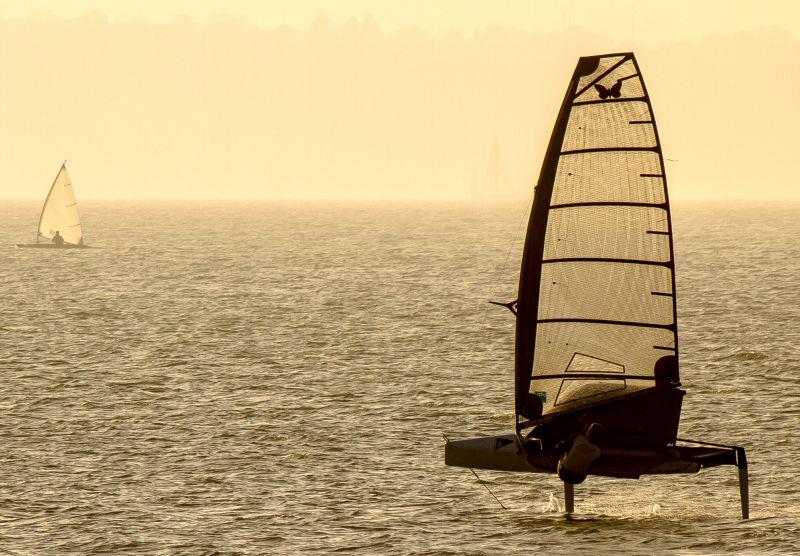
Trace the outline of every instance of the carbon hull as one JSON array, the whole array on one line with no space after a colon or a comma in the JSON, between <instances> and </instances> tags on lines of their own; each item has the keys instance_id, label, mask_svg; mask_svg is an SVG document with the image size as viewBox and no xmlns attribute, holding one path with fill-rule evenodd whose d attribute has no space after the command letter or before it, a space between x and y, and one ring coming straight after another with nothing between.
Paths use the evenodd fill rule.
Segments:
<instances>
[{"instance_id":1,"label":"carbon hull","mask_svg":"<svg viewBox=\"0 0 800 556\"><path fill-rule=\"evenodd\" d=\"M637 479L643 475L697 473L700 469L722 465L736 465L736 448L730 447L673 445L658 450L604 449L602 455L590 468L589 475ZM523 450L514 433L461 440L448 440L445 446L445 464L451 466L500 471L539 473L555 473L560 454L553 452L530 454Z\"/></svg>"}]
</instances>

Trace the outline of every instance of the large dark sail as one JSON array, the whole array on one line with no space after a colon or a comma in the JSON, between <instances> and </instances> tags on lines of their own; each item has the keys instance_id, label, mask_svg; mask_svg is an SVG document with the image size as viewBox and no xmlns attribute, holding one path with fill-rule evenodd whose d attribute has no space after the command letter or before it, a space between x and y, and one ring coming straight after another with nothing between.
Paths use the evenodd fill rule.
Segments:
<instances>
[{"instance_id":1,"label":"large dark sail","mask_svg":"<svg viewBox=\"0 0 800 556\"><path fill-rule=\"evenodd\" d=\"M678 348L672 231L663 158L649 96L632 52L580 58L556 121L537 184L522 262L517 308L515 379L516 415L534 419L539 409L531 410L533 395L541 399L543 416L576 410L654 387L658 373L669 372L671 381L677 383L677 352Z\"/></svg>"}]
</instances>

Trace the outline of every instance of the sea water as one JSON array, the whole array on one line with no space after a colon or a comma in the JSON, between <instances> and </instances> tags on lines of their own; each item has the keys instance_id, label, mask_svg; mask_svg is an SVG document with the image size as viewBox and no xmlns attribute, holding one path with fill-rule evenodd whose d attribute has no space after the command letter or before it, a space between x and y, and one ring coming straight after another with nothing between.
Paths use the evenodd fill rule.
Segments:
<instances>
[{"instance_id":1,"label":"sea water","mask_svg":"<svg viewBox=\"0 0 800 556\"><path fill-rule=\"evenodd\" d=\"M648 477L635 482L591 477L576 488L576 515L569 519L556 510L563 494L556 476L479 472L480 478L509 510L504 510L467 469L444 467L442 432L456 438L512 431L514 318L508 310L485 303L515 299L526 206L521 203L385 202L87 202L80 204L89 250L21 250L13 245L34 238L39 202L3 201L0 212L0 551L15 554L292 554L321 553L406 554L657 553L800 552L800 485L797 442L800 420L800 203L675 203L673 207L678 290L681 374L686 393L680 431L682 437L745 445L750 463L752 520L741 521L735 468L723 466L694 475Z\"/></svg>"}]
</instances>

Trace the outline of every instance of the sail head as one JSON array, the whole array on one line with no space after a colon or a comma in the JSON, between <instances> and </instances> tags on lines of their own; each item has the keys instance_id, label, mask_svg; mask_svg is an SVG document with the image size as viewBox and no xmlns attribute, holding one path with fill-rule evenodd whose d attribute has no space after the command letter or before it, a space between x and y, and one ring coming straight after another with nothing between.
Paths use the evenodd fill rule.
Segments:
<instances>
[{"instance_id":1,"label":"sail head","mask_svg":"<svg viewBox=\"0 0 800 556\"><path fill-rule=\"evenodd\" d=\"M60 169L52 185L44 204L40 218L38 232L38 237L51 240L57 231L64 239L65 243L72 244L78 244L83 236L76 200L71 182L65 164Z\"/></svg>"},{"instance_id":2,"label":"sail head","mask_svg":"<svg viewBox=\"0 0 800 556\"><path fill-rule=\"evenodd\" d=\"M528 229L519 285L515 371L516 415L531 418L531 397L538 398L536 411L546 415L576 410L654 387L658 376L677 383L677 335L672 230L662 152L651 105L637 62L632 53L581 58L566 93L541 170Z\"/></svg>"}]
</instances>

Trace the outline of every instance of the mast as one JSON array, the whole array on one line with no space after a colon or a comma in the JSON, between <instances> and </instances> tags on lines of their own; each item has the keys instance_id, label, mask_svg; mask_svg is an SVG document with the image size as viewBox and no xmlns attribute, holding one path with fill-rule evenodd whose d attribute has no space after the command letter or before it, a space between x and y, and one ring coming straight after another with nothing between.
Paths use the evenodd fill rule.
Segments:
<instances>
[{"instance_id":1,"label":"mast","mask_svg":"<svg viewBox=\"0 0 800 556\"><path fill-rule=\"evenodd\" d=\"M524 414L530 385L538 314L538 295L541 277L541 265L548 214L559 156L566 129L572 97L579 77L592 71L591 59L580 58L571 80L559 111L543 162L537 184L534 189L534 199L529 220L522 259L517 301L515 356L515 412L519 428L519 416Z\"/></svg>"}]
</instances>

